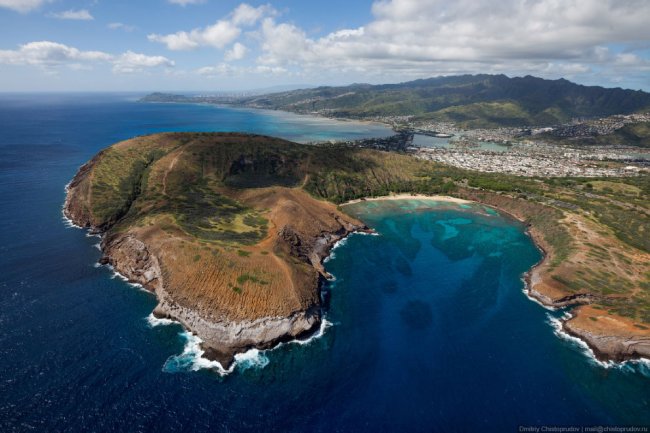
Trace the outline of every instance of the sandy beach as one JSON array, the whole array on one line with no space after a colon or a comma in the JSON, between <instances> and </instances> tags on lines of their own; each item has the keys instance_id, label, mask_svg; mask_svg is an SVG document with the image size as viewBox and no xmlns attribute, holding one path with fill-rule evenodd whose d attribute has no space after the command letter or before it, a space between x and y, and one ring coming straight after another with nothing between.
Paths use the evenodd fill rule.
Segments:
<instances>
[{"instance_id":1,"label":"sandy beach","mask_svg":"<svg viewBox=\"0 0 650 433\"><path fill-rule=\"evenodd\" d=\"M432 201L449 202L461 204L465 204L474 203L471 201L449 196L414 194L403 193L401 194L392 194L387 196L375 197L371 197L360 199L355 199L344 203L339 206L343 206L368 201L400 200L407 199L430 200Z\"/></svg>"}]
</instances>

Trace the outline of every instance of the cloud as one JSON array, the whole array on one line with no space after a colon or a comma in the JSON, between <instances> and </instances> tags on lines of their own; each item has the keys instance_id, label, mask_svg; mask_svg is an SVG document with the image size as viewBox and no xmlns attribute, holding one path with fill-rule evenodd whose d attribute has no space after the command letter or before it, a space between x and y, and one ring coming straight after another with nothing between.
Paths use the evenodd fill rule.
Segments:
<instances>
[{"instance_id":1,"label":"cloud","mask_svg":"<svg viewBox=\"0 0 650 433\"><path fill-rule=\"evenodd\" d=\"M130 73L139 72L147 68L164 67L171 67L175 66L175 63L167 58L162 56L148 56L143 54L135 53L131 51L127 51L115 59L113 63L113 71L117 73Z\"/></svg>"},{"instance_id":2,"label":"cloud","mask_svg":"<svg viewBox=\"0 0 650 433\"><path fill-rule=\"evenodd\" d=\"M231 14L231 20L236 25L253 25L265 16L273 16L277 15L277 11L273 7L268 4L257 7L253 7L245 3L241 3Z\"/></svg>"},{"instance_id":3,"label":"cloud","mask_svg":"<svg viewBox=\"0 0 650 433\"><path fill-rule=\"evenodd\" d=\"M225 53L224 58L227 61L240 60L245 57L248 50L246 46L238 42L232 46L232 48Z\"/></svg>"},{"instance_id":4,"label":"cloud","mask_svg":"<svg viewBox=\"0 0 650 433\"><path fill-rule=\"evenodd\" d=\"M52 0L0 0L0 7L10 9L22 13L26 13L31 11L37 9L44 4L49 2Z\"/></svg>"},{"instance_id":5,"label":"cloud","mask_svg":"<svg viewBox=\"0 0 650 433\"><path fill-rule=\"evenodd\" d=\"M179 5L184 7L188 5L205 3L206 0L168 0L169 3Z\"/></svg>"},{"instance_id":6,"label":"cloud","mask_svg":"<svg viewBox=\"0 0 650 433\"><path fill-rule=\"evenodd\" d=\"M152 34L148 35L149 41L162 43L166 45L169 50L191 50L203 46L210 46L215 48L222 49L235 41L240 35L242 31L240 27L253 25L264 16L275 14L275 10L269 5L264 5L257 7L253 7L247 4L241 4L225 18L217 21L212 25L201 28L196 28L190 31L180 31L173 33L164 35L158 34Z\"/></svg>"},{"instance_id":7,"label":"cloud","mask_svg":"<svg viewBox=\"0 0 650 433\"><path fill-rule=\"evenodd\" d=\"M78 70L90 69L95 64L109 64L113 66L113 73L129 73L142 71L149 68L164 67L171 67L175 65L173 61L163 56L150 56L129 51L117 56L101 51L84 51L59 43L48 41L37 41L22 45L16 50L0 50L0 64L36 66L48 71L52 71L63 66Z\"/></svg>"},{"instance_id":8,"label":"cloud","mask_svg":"<svg viewBox=\"0 0 650 433\"><path fill-rule=\"evenodd\" d=\"M71 9L66 11L55 13L50 14L51 17L59 19L68 20L95 20L88 10L84 9L76 10Z\"/></svg>"},{"instance_id":9,"label":"cloud","mask_svg":"<svg viewBox=\"0 0 650 433\"><path fill-rule=\"evenodd\" d=\"M152 34L148 35L148 39L153 42L157 42L165 44L169 50L189 50L197 48L200 46L211 46L222 49L239 37L241 30L229 21L220 20L213 25L199 29L195 29L189 32L181 31L171 34L166 35Z\"/></svg>"},{"instance_id":10,"label":"cloud","mask_svg":"<svg viewBox=\"0 0 650 433\"><path fill-rule=\"evenodd\" d=\"M271 75L288 75L289 71L283 67L274 67L262 65L247 67L241 67L235 66L225 63L221 63L215 66L209 66L200 68L195 71L197 74L208 77L225 76L234 76L250 74Z\"/></svg>"},{"instance_id":11,"label":"cloud","mask_svg":"<svg viewBox=\"0 0 650 433\"><path fill-rule=\"evenodd\" d=\"M135 26L129 25L119 22L112 22L107 25L107 29L108 28L112 30L122 30L126 32L131 32L135 30L136 28Z\"/></svg>"},{"instance_id":12,"label":"cloud","mask_svg":"<svg viewBox=\"0 0 650 433\"><path fill-rule=\"evenodd\" d=\"M50 41L38 41L28 43L20 46L18 50L0 50L0 63L16 65L28 65L44 67L46 68L59 66L67 63L84 62L109 61L113 58L109 53L98 51L82 51L76 48Z\"/></svg>"},{"instance_id":13,"label":"cloud","mask_svg":"<svg viewBox=\"0 0 650 433\"><path fill-rule=\"evenodd\" d=\"M275 66L295 65L314 73L326 70L337 72L355 71L359 74L380 74L406 78L465 72L546 73L550 75L563 73L580 74L588 73L595 64L605 69L613 58L606 46L614 44L631 44L648 41L647 18L650 14L650 2L643 0L503 0L499 2L470 0L380 0L373 3L371 21L360 27L335 31L318 38L309 37L306 31L294 24L278 22L272 17L263 18L258 35L262 55L257 59L260 64Z\"/></svg>"}]
</instances>

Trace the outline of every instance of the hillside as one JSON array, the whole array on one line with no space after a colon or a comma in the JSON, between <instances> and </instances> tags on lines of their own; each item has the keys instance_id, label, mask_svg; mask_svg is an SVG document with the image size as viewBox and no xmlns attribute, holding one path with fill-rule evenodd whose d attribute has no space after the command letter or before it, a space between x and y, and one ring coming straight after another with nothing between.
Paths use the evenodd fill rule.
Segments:
<instances>
[{"instance_id":1,"label":"hillside","mask_svg":"<svg viewBox=\"0 0 650 433\"><path fill-rule=\"evenodd\" d=\"M304 113L314 113L347 118L363 118L387 116L413 116L417 119L454 122L460 126L469 128L536 125L552 125L566 122L576 117L592 117L631 113L650 109L650 94L646 92L603 87L578 85L564 79L548 80L530 76L510 78L504 75L463 75L418 80L396 84L374 85L361 84L339 87L320 87L231 100L206 97L185 97L181 95L152 94L142 100L149 101L184 102L222 102L259 108L276 109Z\"/></svg>"},{"instance_id":2,"label":"hillside","mask_svg":"<svg viewBox=\"0 0 650 433\"><path fill-rule=\"evenodd\" d=\"M315 331L321 322L320 282L327 274L321 263L332 244L353 231L366 229L363 223L344 213L336 204L359 198L399 192L451 195L500 208L528 224L537 243L548 253L545 261L530 274L531 294L549 305L590 305L567 323L573 333L587 339L604 357L622 359L650 353L650 245L647 238L650 188L647 177L621 180L537 179L475 173L412 158L408 155L341 146L306 146L268 137L241 134L167 133L130 139L105 149L82 167L70 184L64 212L74 223L103 233L103 261L156 294L159 302L154 314L176 319L203 339L206 355L229 367L234 354L252 347L265 348Z\"/></svg>"},{"instance_id":3,"label":"hillside","mask_svg":"<svg viewBox=\"0 0 650 433\"><path fill-rule=\"evenodd\" d=\"M538 140L584 146L631 146L643 148L650 148L650 122L636 122L627 124L612 132L604 134L593 133L583 134L586 136L580 136L568 138L564 137L558 137L556 134L564 128L560 128L552 133L546 133L540 134L532 138Z\"/></svg>"}]
</instances>

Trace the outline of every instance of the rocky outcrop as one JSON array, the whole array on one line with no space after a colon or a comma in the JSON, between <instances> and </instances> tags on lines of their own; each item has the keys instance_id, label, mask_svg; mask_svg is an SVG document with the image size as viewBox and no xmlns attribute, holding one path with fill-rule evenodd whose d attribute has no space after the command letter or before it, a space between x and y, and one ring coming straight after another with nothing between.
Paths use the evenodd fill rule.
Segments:
<instances>
[{"instance_id":1,"label":"rocky outcrop","mask_svg":"<svg viewBox=\"0 0 650 433\"><path fill-rule=\"evenodd\" d=\"M90 202L88 198L90 193L90 186L89 177L94 166L101 157L101 152L87 163L81 166L72 181L66 187L66 196L63 208L64 215L76 225L96 231L95 225L90 208Z\"/></svg>"},{"instance_id":2,"label":"rocky outcrop","mask_svg":"<svg viewBox=\"0 0 650 433\"><path fill-rule=\"evenodd\" d=\"M593 330L582 326L572 318L563 322L563 331L586 342L593 351L596 357L603 361L607 361L612 360L616 362L620 362L632 359L645 358L650 360L650 337L645 337L629 335L622 335L618 333L606 332L599 330Z\"/></svg>"},{"instance_id":3,"label":"rocky outcrop","mask_svg":"<svg viewBox=\"0 0 650 433\"><path fill-rule=\"evenodd\" d=\"M326 278L333 278L324 268L322 262L328 256L331 249L336 243L354 232L373 232L365 225L361 225L355 224L335 218L340 225L339 229L333 232L322 232L317 238L306 238L299 233L290 225L285 226L278 232L278 243L283 243L288 247L292 256L299 258L303 261L312 265L318 271L320 275Z\"/></svg>"},{"instance_id":4,"label":"rocky outcrop","mask_svg":"<svg viewBox=\"0 0 650 433\"><path fill-rule=\"evenodd\" d=\"M156 256L150 253L146 245L131 234L121 235L111 235L104 237L101 244L103 255L100 262L104 264L109 264L118 272L127 278L131 282L142 285L146 289L158 295L163 289L164 285L160 264Z\"/></svg>"},{"instance_id":5,"label":"rocky outcrop","mask_svg":"<svg viewBox=\"0 0 650 433\"><path fill-rule=\"evenodd\" d=\"M156 295L159 302L153 313L156 317L174 319L203 340L202 346L205 357L219 362L224 369L229 369L234 359L234 355L245 351L251 348L268 349L280 343L307 336L319 328L321 321L321 310L319 305L314 304L304 310L296 311L285 317L263 317L250 320L233 321L225 317L216 319L208 312L186 307L176 301L166 288L159 258L150 252L146 244L129 233L106 233L101 243L103 254L100 263L109 265L131 282L139 284ZM319 238L307 239L287 226L282 229L280 239L291 247L291 253L314 266L323 276L328 277L321 263L335 243L356 230L368 230L367 227L346 223L335 233L323 233ZM70 216L78 215L71 211Z\"/></svg>"},{"instance_id":6,"label":"rocky outcrop","mask_svg":"<svg viewBox=\"0 0 650 433\"><path fill-rule=\"evenodd\" d=\"M321 322L321 316L320 309L316 306L305 311L298 311L287 317L265 317L250 321L208 320L198 311L184 307L173 300L163 289L158 293L160 302L154 311L154 315L159 318L169 318L180 322L185 328L190 330L203 340L202 348L205 352L204 356L209 359L218 361L225 370L231 366L236 353L244 352L250 348L267 349L273 347L278 344L308 335L317 329Z\"/></svg>"},{"instance_id":7,"label":"rocky outcrop","mask_svg":"<svg viewBox=\"0 0 650 433\"><path fill-rule=\"evenodd\" d=\"M130 234L107 235L101 243L104 254L100 262L110 265L131 282L139 284L156 295L159 302L153 313L156 317L174 319L203 340L204 356L221 364L224 369L228 369L234 360L234 355L245 351L251 348L268 349L280 343L307 336L319 328L321 321L321 310L318 304L301 311L297 311L286 317L263 317L252 320L234 321L227 318L211 318L209 312L185 307L175 300L166 289L158 257L150 253L145 243ZM326 256L333 243L347 235L356 227L352 226L336 234L326 234L321 238L304 243L317 247L313 250L298 241L296 233L291 239L301 247L300 251L308 257L319 258L318 263L321 268L320 259Z\"/></svg>"}]
</instances>

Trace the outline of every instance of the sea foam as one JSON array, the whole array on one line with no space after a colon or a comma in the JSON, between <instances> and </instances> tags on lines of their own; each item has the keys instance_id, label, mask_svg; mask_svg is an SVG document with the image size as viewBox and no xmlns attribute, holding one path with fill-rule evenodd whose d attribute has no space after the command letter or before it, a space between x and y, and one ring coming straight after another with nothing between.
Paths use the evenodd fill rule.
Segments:
<instances>
[{"instance_id":1,"label":"sea foam","mask_svg":"<svg viewBox=\"0 0 650 433\"><path fill-rule=\"evenodd\" d=\"M162 370L169 373L187 372L198 371L202 369L208 369L214 371L222 376L230 374L237 368L241 370L252 368L264 368L270 361L263 351L256 349L252 349L234 356L234 361L229 369L224 369L222 365L217 361L213 361L203 357L204 352L201 348L202 339L188 331L183 331L179 335L185 340L185 344L182 354L171 356L165 363Z\"/></svg>"},{"instance_id":2,"label":"sea foam","mask_svg":"<svg viewBox=\"0 0 650 433\"><path fill-rule=\"evenodd\" d=\"M165 326L173 324L177 324L178 322L174 320L166 318L158 318L153 315L153 313L152 313L147 316L146 321L151 328L157 327L160 326Z\"/></svg>"},{"instance_id":3,"label":"sea foam","mask_svg":"<svg viewBox=\"0 0 650 433\"><path fill-rule=\"evenodd\" d=\"M197 371L203 369L208 369L214 371L221 376L225 376L237 370L241 371L253 368L257 369L261 369L267 366L270 362L268 353L287 344L308 345L317 339L323 336L325 332L329 327L333 326L332 322L323 319L317 332L306 339L296 339L285 343L281 343L271 349L261 350L253 348L245 352L236 354L233 363L229 369L224 369L222 365L217 361L212 361L202 356L205 352L201 348L202 339L188 331L184 331L179 334L185 341L185 345L181 354L171 356L165 363L162 370L169 373L188 372ZM147 319L148 324L153 327L175 323L172 319L158 319L150 315Z\"/></svg>"},{"instance_id":4,"label":"sea foam","mask_svg":"<svg viewBox=\"0 0 650 433\"><path fill-rule=\"evenodd\" d=\"M560 318L556 317L550 314L547 314L548 322L553 329L556 336L568 342L573 346L579 349L589 360L593 364L605 368L611 368L616 363L610 362L605 362L598 360L593 351L585 341L569 334L564 331L562 325L563 321L569 320L572 316L570 313L566 313Z\"/></svg>"},{"instance_id":5,"label":"sea foam","mask_svg":"<svg viewBox=\"0 0 650 433\"><path fill-rule=\"evenodd\" d=\"M627 360L622 362L608 361L602 361L598 359L593 351L586 342L565 332L562 327L562 322L568 320L573 317L570 313L566 313L560 318L555 317L550 314L547 314L549 324L553 327L555 335L564 340L569 342L575 347L579 349L589 360L591 364L607 369L616 369L630 373L640 373L646 377L650 377L650 360L643 358L631 360Z\"/></svg>"},{"instance_id":6,"label":"sea foam","mask_svg":"<svg viewBox=\"0 0 650 433\"><path fill-rule=\"evenodd\" d=\"M533 296L532 296L530 292L531 290L525 276L521 278L521 280L524 284L523 283L523 288L522 290L528 299L536 303L541 306L545 309L551 311L556 311L559 309L558 308L542 303L540 300Z\"/></svg>"}]
</instances>

